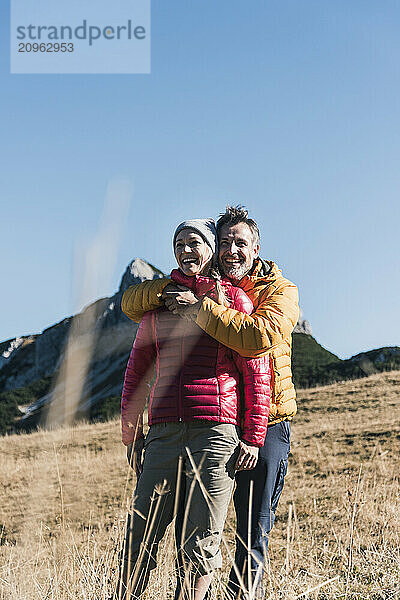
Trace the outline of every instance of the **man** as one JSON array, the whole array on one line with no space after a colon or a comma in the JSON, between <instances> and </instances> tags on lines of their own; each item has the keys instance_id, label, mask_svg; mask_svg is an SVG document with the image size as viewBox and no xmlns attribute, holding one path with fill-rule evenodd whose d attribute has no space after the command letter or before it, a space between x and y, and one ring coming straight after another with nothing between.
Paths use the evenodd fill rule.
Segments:
<instances>
[{"instance_id":1,"label":"man","mask_svg":"<svg viewBox=\"0 0 400 600\"><path fill-rule=\"evenodd\" d=\"M237 537L235 563L230 573L228 588L233 598L241 598L242 582L248 590L251 585L257 599L263 597L262 576L266 561L268 538L274 522L277 505L283 486L290 446L290 422L296 411L295 391L292 380L291 365L291 335L299 316L297 287L282 276L277 266L272 261L264 261L259 258L259 233L257 225L244 208L228 206L217 222L219 245L218 259L221 272L244 290L253 302L255 309L250 316L221 305L208 297L199 299L191 291L170 286L171 281L167 279L146 282L128 289L122 298L122 309L127 316L138 322L146 311L155 309L164 302L168 309L187 318L193 319L205 332L226 346L247 357L269 354L273 379L269 422L265 444L261 449L256 467L251 471L237 472L234 500L237 517ZM251 513L250 546L248 550L248 515ZM251 569L246 565L251 550ZM247 581L247 573L251 571L251 581Z\"/></svg>"}]
</instances>

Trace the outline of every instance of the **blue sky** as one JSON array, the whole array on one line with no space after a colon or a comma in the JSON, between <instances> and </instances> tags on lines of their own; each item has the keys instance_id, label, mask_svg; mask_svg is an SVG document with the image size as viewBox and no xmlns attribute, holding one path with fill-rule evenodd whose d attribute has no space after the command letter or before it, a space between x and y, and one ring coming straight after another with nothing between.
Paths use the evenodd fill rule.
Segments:
<instances>
[{"instance_id":1,"label":"blue sky","mask_svg":"<svg viewBox=\"0 0 400 600\"><path fill-rule=\"evenodd\" d=\"M37 332L71 314L77 307L74 273L77 253L90 246L98 233L108 184L116 178L128 179L134 188L130 208L119 231L116 263L112 274L95 289L97 295L113 295L129 261L139 255L167 272L174 264L170 240L176 224L187 217L216 216L228 203L245 205L261 227L263 256L277 262L286 276L299 285L301 305L319 342L343 358L375 347L400 344L399 299L400 83L400 4L394 1L251 0L204 0L197 2L152 0L152 71L150 75L9 75L9 12L3 3L0 9L0 77L1 273L0 340Z\"/></svg>"}]
</instances>

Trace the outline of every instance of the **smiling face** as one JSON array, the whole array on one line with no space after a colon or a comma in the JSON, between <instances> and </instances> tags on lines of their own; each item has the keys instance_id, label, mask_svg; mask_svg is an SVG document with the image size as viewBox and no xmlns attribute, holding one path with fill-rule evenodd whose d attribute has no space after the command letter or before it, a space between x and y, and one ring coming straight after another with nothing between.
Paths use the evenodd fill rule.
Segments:
<instances>
[{"instance_id":1,"label":"smiling face","mask_svg":"<svg viewBox=\"0 0 400 600\"><path fill-rule=\"evenodd\" d=\"M259 245L255 242L252 231L246 223L239 223L233 226L225 225L222 226L219 234L219 262L222 272L231 279L238 281L250 271L253 265L254 259L258 257L259 251Z\"/></svg>"},{"instance_id":2,"label":"smiling face","mask_svg":"<svg viewBox=\"0 0 400 600\"><path fill-rule=\"evenodd\" d=\"M176 259L180 268L185 275L191 276L199 274L206 274L211 266L212 256L212 251L210 247L205 241L201 235L189 228L185 228L177 234L175 241L174 250Z\"/></svg>"}]
</instances>

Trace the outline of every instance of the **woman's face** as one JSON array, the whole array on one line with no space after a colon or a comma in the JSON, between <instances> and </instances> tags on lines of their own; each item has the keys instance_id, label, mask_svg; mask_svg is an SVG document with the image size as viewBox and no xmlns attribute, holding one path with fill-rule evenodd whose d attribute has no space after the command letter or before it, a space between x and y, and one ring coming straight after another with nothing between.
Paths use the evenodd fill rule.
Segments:
<instances>
[{"instance_id":1,"label":"woman's face","mask_svg":"<svg viewBox=\"0 0 400 600\"><path fill-rule=\"evenodd\" d=\"M202 273L206 274L211 266L212 256L212 250L200 235L190 228L184 228L176 237L174 250L176 259L181 270L186 275L191 276Z\"/></svg>"}]
</instances>

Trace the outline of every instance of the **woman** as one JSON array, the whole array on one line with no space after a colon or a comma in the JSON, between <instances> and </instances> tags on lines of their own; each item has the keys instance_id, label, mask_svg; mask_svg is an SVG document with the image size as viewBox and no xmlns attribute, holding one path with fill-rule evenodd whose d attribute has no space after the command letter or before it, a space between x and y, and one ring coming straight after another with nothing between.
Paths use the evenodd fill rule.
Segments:
<instances>
[{"instance_id":1,"label":"woman","mask_svg":"<svg viewBox=\"0 0 400 600\"><path fill-rule=\"evenodd\" d=\"M182 319L162 308L145 314L141 322L127 366L122 396L122 441L128 446L134 442L137 470L141 472L136 489L134 510L128 521L122 567L117 597L126 600L140 596L147 584L149 572L156 564L157 544L183 502L185 515L180 549L191 574L190 597L194 600L202 600L210 584L213 570L221 565L220 542L233 485L239 447L261 448L265 437L269 412L270 378L268 359L247 359L239 356L207 335L193 321ZM173 281L191 288L199 295L212 294L221 302L247 314L252 311L252 304L244 292L226 280L220 280L213 267L217 236L213 220L198 220L184 221L176 229L173 241L175 255L179 268L171 273ZM141 420L149 385L152 380L149 410L150 430L144 442ZM247 452L243 468L253 468L257 459L256 452ZM239 376L243 378L245 393L242 407L239 398ZM143 444L145 449L143 467L140 460Z\"/></svg>"}]
</instances>

